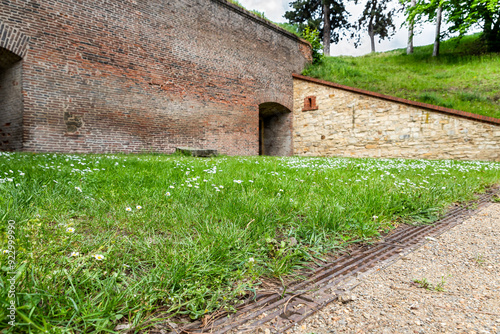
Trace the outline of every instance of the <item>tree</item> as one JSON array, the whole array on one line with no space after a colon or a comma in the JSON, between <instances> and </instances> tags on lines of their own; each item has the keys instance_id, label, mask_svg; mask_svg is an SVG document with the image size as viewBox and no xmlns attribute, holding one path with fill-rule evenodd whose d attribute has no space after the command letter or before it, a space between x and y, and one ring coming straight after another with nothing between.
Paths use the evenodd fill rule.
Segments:
<instances>
[{"instance_id":1,"label":"tree","mask_svg":"<svg viewBox=\"0 0 500 334\"><path fill-rule=\"evenodd\" d=\"M388 10L387 5L391 0L367 0L364 10L358 21L358 28L360 31L367 28L371 43L371 52L375 52L375 35L377 35L380 40L391 37L395 32L395 26L393 22L393 17L395 9ZM360 42L361 38L361 34L358 35L358 41L354 44L357 46Z\"/></svg>"},{"instance_id":2,"label":"tree","mask_svg":"<svg viewBox=\"0 0 500 334\"><path fill-rule=\"evenodd\" d=\"M346 9L343 0L296 0L290 3L293 10L286 12L284 16L291 24L299 24L302 30L307 26L312 30L318 30L323 41L323 55L330 56L330 43L337 43L342 37L350 26L347 20L349 14Z\"/></svg>"},{"instance_id":3,"label":"tree","mask_svg":"<svg viewBox=\"0 0 500 334\"><path fill-rule=\"evenodd\" d=\"M496 0L449 0L450 4L449 15L447 21L450 25L449 32L459 32L460 36L466 33L474 26L478 26L482 28L483 32L482 38L490 52L500 52L500 1Z\"/></svg>"},{"instance_id":4,"label":"tree","mask_svg":"<svg viewBox=\"0 0 500 334\"><path fill-rule=\"evenodd\" d=\"M435 38L432 57L436 57L439 55L439 51L441 35L441 30L442 10L442 3L439 3L438 6L436 13L436 27Z\"/></svg>"},{"instance_id":5,"label":"tree","mask_svg":"<svg viewBox=\"0 0 500 334\"><path fill-rule=\"evenodd\" d=\"M439 54L439 44L440 38L444 35L458 32L461 37L471 30L475 26L480 26L483 30L482 38L489 52L500 52L500 1L496 0L418 0L415 6L407 8L407 14L406 23L410 26L416 23L420 23L436 19L436 33L435 46L433 55ZM444 33L440 31L441 15L448 25L448 29ZM410 0L403 0L404 3Z\"/></svg>"},{"instance_id":6,"label":"tree","mask_svg":"<svg viewBox=\"0 0 500 334\"><path fill-rule=\"evenodd\" d=\"M406 22L411 28L413 30L415 23L421 23L427 21L429 22L435 20L436 22L436 28L433 52L433 56L439 56L439 48L441 39L443 35L441 31L442 14L444 10L448 10L450 6L450 2L446 0L420 0L406 10L408 15Z\"/></svg>"}]
</instances>

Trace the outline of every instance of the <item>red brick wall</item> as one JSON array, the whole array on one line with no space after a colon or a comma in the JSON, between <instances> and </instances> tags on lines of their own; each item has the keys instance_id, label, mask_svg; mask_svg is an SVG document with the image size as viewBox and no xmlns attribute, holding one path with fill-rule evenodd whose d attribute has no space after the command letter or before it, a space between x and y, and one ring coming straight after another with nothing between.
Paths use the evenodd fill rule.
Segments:
<instances>
[{"instance_id":1,"label":"red brick wall","mask_svg":"<svg viewBox=\"0 0 500 334\"><path fill-rule=\"evenodd\" d=\"M94 152L134 152L149 151L172 152L175 146L190 146L219 149L223 153L234 155L258 154L258 105L265 102L277 102L292 110L292 73L300 73L310 57L306 43L223 0L31 0L11 0L0 5L0 22L18 30L29 38L29 50L23 60L24 115L23 120L23 149L29 151Z\"/></svg>"}]
</instances>

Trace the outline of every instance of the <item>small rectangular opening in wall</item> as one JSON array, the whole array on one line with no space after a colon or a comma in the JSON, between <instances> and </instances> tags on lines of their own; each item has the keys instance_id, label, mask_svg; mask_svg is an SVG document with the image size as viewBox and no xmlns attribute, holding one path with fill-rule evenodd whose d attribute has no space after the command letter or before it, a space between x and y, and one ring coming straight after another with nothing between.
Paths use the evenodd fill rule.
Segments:
<instances>
[{"instance_id":1,"label":"small rectangular opening in wall","mask_svg":"<svg viewBox=\"0 0 500 334\"><path fill-rule=\"evenodd\" d=\"M306 96L304 100L304 105L302 111L308 111L317 110L318 108L318 106L316 104L316 96Z\"/></svg>"},{"instance_id":2,"label":"small rectangular opening in wall","mask_svg":"<svg viewBox=\"0 0 500 334\"><path fill-rule=\"evenodd\" d=\"M5 49L0 48L0 133L5 137L9 137L9 140L4 140L0 142L0 151L14 151L22 149L22 126L23 104L23 99L21 83L22 67L22 62L21 58Z\"/></svg>"}]
</instances>

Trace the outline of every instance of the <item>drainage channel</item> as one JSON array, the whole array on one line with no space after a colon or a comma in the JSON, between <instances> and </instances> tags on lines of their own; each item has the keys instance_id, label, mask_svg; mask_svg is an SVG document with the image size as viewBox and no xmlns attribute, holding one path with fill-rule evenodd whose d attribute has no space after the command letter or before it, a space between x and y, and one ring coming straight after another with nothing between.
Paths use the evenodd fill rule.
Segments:
<instances>
[{"instance_id":1,"label":"drainage channel","mask_svg":"<svg viewBox=\"0 0 500 334\"><path fill-rule=\"evenodd\" d=\"M401 225L379 242L372 245L362 246L351 252L342 255L330 263L314 271L306 280L290 284L284 293L280 290L270 294L257 293L255 297L248 301L234 314L224 313L212 318L194 322L179 329L174 330L175 333L247 333L253 332L261 328L266 328L272 333L282 333L290 329L359 284L360 278L387 266L423 245L428 237L436 237L460 223L476 209L487 204L498 190L490 189L487 193L480 195L478 199L463 206L457 206L453 208L440 220L431 225L414 226L410 225Z\"/></svg>"}]
</instances>

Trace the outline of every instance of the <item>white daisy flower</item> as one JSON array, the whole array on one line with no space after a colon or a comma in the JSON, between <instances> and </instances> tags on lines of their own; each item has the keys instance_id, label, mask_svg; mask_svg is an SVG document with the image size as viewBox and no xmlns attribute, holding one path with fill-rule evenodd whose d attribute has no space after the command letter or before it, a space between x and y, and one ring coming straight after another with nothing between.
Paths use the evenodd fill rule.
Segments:
<instances>
[{"instance_id":1,"label":"white daisy flower","mask_svg":"<svg viewBox=\"0 0 500 334\"><path fill-rule=\"evenodd\" d=\"M78 257L80 255L79 252L72 252L70 256L73 257Z\"/></svg>"},{"instance_id":2,"label":"white daisy flower","mask_svg":"<svg viewBox=\"0 0 500 334\"><path fill-rule=\"evenodd\" d=\"M74 233L75 231L75 229L71 227L68 227L66 230L66 232L70 233Z\"/></svg>"},{"instance_id":3,"label":"white daisy flower","mask_svg":"<svg viewBox=\"0 0 500 334\"><path fill-rule=\"evenodd\" d=\"M170 192L166 192L165 194L166 196L170 196L171 195Z\"/></svg>"},{"instance_id":4,"label":"white daisy flower","mask_svg":"<svg viewBox=\"0 0 500 334\"><path fill-rule=\"evenodd\" d=\"M132 209L131 207L127 207L126 210L127 211L129 212L133 210Z\"/></svg>"},{"instance_id":5,"label":"white daisy flower","mask_svg":"<svg viewBox=\"0 0 500 334\"><path fill-rule=\"evenodd\" d=\"M138 205L136 207L137 211L138 210L142 209L142 206Z\"/></svg>"},{"instance_id":6,"label":"white daisy flower","mask_svg":"<svg viewBox=\"0 0 500 334\"><path fill-rule=\"evenodd\" d=\"M104 258L104 256L100 254L97 254L93 256L96 260L103 260Z\"/></svg>"}]
</instances>

